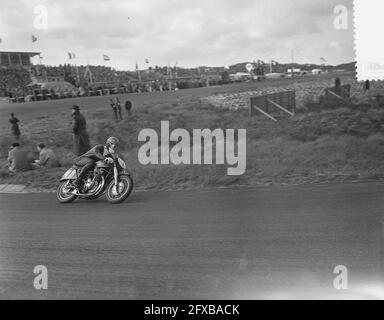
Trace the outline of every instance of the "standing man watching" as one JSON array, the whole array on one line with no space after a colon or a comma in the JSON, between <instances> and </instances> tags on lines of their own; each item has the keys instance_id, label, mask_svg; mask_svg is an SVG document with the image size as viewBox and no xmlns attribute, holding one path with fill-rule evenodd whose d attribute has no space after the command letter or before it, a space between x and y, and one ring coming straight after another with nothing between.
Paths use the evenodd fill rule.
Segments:
<instances>
[{"instance_id":1,"label":"standing man watching","mask_svg":"<svg viewBox=\"0 0 384 320\"><path fill-rule=\"evenodd\" d=\"M115 102L116 107L121 121L123 120L122 115L122 110L120 100L119 101L118 97L116 97Z\"/></svg>"},{"instance_id":2,"label":"standing man watching","mask_svg":"<svg viewBox=\"0 0 384 320\"><path fill-rule=\"evenodd\" d=\"M75 105L74 105L72 109L73 125L72 129L73 133L74 147L74 151L75 155L79 156L83 154L88 150L90 149L90 145L89 136L86 130L86 121L84 117L80 112L80 110L79 106Z\"/></svg>"},{"instance_id":3,"label":"standing man watching","mask_svg":"<svg viewBox=\"0 0 384 320\"><path fill-rule=\"evenodd\" d=\"M370 89L370 81L368 80L366 80L364 84L364 90L366 94L369 93Z\"/></svg>"},{"instance_id":4,"label":"standing man watching","mask_svg":"<svg viewBox=\"0 0 384 320\"><path fill-rule=\"evenodd\" d=\"M110 99L110 105L113 110L115 118L115 121L118 122L117 107L114 101L112 100L114 99Z\"/></svg>"},{"instance_id":5,"label":"standing man watching","mask_svg":"<svg viewBox=\"0 0 384 320\"><path fill-rule=\"evenodd\" d=\"M131 116L132 102L129 100L128 99L125 103L125 108L128 114L128 116Z\"/></svg>"},{"instance_id":6,"label":"standing man watching","mask_svg":"<svg viewBox=\"0 0 384 320\"><path fill-rule=\"evenodd\" d=\"M17 140L20 138L20 131L18 123L19 123L19 119L17 119L13 113L10 114L11 118L10 117L9 121L11 124L11 129L12 133Z\"/></svg>"}]
</instances>

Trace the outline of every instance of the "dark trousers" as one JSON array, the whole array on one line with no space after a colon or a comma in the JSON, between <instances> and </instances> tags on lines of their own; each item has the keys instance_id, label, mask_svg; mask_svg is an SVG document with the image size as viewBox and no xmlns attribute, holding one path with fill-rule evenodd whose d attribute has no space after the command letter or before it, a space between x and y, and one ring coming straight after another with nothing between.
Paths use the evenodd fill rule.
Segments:
<instances>
[{"instance_id":1,"label":"dark trousers","mask_svg":"<svg viewBox=\"0 0 384 320\"><path fill-rule=\"evenodd\" d=\"M75 165L82 168L77 179L77 181L81 181L84 178L88 171L92 170L94 168L95 164L95 160L92 159L87 157L84 157L75 162Z\"/></svg>"},{"instance_id":2,"label":"dark trousers","mask_svg":"<svg viewBox=\"0 0 384 320\"><path fill-rule=\"evenodd\" d=\"M80 156L87 152L91 147L90 146L89 137L88 133L85 130L81 130L74 134L74 153L78 156Z\"/></svg>"},{"instance_id":3,"label":"dark trousers","mask_svg":"<svg viewBox=\"0 0 384 320\"><path fill-rule=\"evenodd\" d=\"M113 108L113 110L116 122L118 122L119 121L118 116L117 109L115 108Z\"/></svg>"}]
</instances>

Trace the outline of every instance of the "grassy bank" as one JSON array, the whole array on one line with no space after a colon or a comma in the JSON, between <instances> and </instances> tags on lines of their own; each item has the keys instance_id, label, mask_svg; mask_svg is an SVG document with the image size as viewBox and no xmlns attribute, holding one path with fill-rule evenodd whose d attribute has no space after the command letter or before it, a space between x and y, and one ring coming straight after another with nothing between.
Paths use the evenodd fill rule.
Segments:
<instances>
[{"instance_id":1,"label":"grassy bank","mask_svg":"<svg viewBox=\"0 0 384 320\"><path fill-rule=\"evenodd\" d=\"M287 118L275 123L261 116L249 118L247 110L232 111L215 108L196 97L186 97L175 100L150 102L137 109L131 117L117 124L113 121L109 109L100 107L85 112L92 144L103 143L108 136L114 135L122 139L122 151L132 172L138 189L191 189L216 186L251 186L263 184L299 183L315 183L364 179L381 179L384 175L383 159L384 155L384 110L366 105L356 107L342 106L324 110L318 107L316 112L302 113L293 118ZM137 159L138 150L142 143L137 141L139 132L145 128L152 128L160 132L160 120L169 120L171 129L182 128L186 129L191 133L193 129L212 128L247 129L247 172L241 176L227 176L227 165L156 165L142 166ZM31 188L51 189L56 187L59 177L73 163L72 138L69 128L70 118L66 109L62 114L36 118L22 128L24 134L21 143L28 151L31 157L37 157L35 146L38 142L45 142L57 152L62 160L63 168L31 171L11 176L4 168L0 172L0 183L17 183L24 184ZM5 130L1 132L0 149L0 158L3 163L7 155L7 148L14 141Z\"/></svg>"}]
</instances>

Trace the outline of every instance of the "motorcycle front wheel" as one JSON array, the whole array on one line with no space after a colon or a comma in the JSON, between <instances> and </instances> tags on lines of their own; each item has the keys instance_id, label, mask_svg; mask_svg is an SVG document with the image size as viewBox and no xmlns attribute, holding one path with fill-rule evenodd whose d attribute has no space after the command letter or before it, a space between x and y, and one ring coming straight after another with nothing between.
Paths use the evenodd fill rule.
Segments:
<instances>
[{"instance_id":1,"label":"motorcycle front wheel","mask_svg":"<svg viewBox=\"0 0 384 320\"><path fill-rule=\"evenodd\" d=\"M57 198L60 203L70 203L77 199L77 196L71 193L71 191L68 187L70 181L65 181L61 182L57 190Z\"/></svg>"},{"instance_id":2,"label":"motorcycle front wheel","mask_svg":"<svg viewBox=\"0 0 384 320\"><path fill-rule=\"evenodd\" d=\"M108 186L106 192L106 198L109 202L113 204L117 204L121 203L128 198L128 197L131 193L133 189L133 181L131 177L123 175L119 177L118 185L116 187L113 180Z\"/></svg>"}]
</instances>

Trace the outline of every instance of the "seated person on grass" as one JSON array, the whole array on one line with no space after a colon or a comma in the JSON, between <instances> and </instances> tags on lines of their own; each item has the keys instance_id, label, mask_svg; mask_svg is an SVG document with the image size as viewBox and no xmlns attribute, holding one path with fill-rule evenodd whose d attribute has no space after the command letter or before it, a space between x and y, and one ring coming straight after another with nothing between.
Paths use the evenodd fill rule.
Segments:
<instances>
[{"instance_id":1,"label":"seated person on grass","mask_svg":"<svg viewBox=\"0 0 384 320\"><path fill-rule=\"evenodd\" d=\"M8 161L10 165L9 170L14 173L19 172L27 171L32 169L32 167L30 161L29 161L27 152L21 149L20 144L16 142L17 143L13 143L9 150L8 157Z\"/></svg>"},{"instance_id":2,"label":"seated person on grass","mask_svg":"<svg viewBox=\"0 0 384 320\"><path fill-rule=\"evenodd\" d=\"M40 143L37 145L37 149L39 152L39 158L38 160L34 160L33 167L36 168L47 168L60 167L60 163L54 151L46 147L44 143Z\"/></svg>"}]
</instances>

